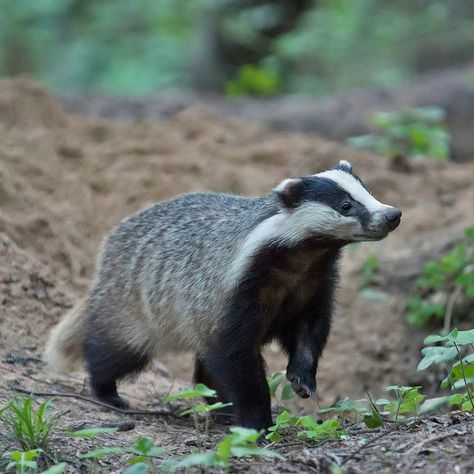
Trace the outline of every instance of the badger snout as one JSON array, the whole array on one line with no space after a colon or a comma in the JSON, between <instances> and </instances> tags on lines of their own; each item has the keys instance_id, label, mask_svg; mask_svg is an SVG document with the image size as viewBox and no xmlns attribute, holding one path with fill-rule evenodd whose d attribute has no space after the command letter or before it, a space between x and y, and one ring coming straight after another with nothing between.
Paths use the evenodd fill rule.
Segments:
<instances>
[{"instance_id":1,"label":"badger snout","mask_svg":"<svg viewBox=\"0 0 474 474\"><path fill-rule=\"evenodd\" d=\"M385 224L388 230L392 231L398 227L401 221L402 211L396 208L390 208L384 212L384 217L386 222Z\"/></svg>"}]
</instances>

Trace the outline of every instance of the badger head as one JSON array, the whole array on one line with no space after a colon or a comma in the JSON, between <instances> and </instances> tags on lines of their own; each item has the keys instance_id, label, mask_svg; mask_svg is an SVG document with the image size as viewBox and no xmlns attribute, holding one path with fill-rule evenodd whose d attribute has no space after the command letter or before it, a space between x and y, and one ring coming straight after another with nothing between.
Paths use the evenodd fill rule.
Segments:
<instances>
[{"instance_id":1,"label":"badger head","mask_svg":"<svg viewBox=\"0 0 474 474\"><path fill-rule=\"evenodd\" d=\"M280 239L296 242L312 236L344 242L374 241L383 239L400 224L402 212L398 209L380 202L373 197L359 177L355 175L349 162L341 160L333 169L310 176L286 179L277 186L274 190L278 197L286 218L279 229Z\"/></svg>"}]
</instances>

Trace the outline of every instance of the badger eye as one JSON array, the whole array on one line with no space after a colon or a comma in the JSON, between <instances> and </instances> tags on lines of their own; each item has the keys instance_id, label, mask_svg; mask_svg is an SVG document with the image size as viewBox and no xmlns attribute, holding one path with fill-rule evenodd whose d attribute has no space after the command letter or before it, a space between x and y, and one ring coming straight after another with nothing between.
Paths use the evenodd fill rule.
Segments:
<instances>
[{"instance_id":1,"label":"badger eye","mask_svg":"<svg viewBox=\"0 0 474 474\"><path fill-rule=\"evenodd\" d=\"M349 202L344 202L341 207L341 211L344 213L348 213L352 208L352 204Z\"/></svg>"}]
</instances>

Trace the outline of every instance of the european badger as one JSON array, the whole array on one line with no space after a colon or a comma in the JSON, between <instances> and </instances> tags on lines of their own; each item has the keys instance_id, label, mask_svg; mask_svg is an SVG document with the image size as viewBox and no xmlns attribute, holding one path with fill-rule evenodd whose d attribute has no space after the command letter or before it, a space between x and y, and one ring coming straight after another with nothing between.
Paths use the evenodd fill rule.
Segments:
<instances>
[{"instance_id":1,"label":"european badger","mask_svg":"<svg viewBox=\"0 0 474 474\"><path fill-rule=\"evenodd\" d=\"M342 160L334 169L310 176L286 179L270 194L253 199L223 194L202 193L186 194L154 205L125 219L106 239L97 265L97 275L87 298L52 331L46 350L46 361L57 368L68 369L84 354L93 392L100 400L119 407L128 406L117 394L116 381L139 371L157 354L164 351L187 350L196 353L194 380L216 389L222 401L232 402L237 425L259 429L272 425L270 399L261 352L263 346L273 340L278 341L289 356L287 376L297 394L303 398L311 397L317 388L315 379L318 361L329 334L334 290L338 277L337 263L343 246L351 242L381 240L400 224L401 211L378 201L369 193L348 162Z\"/></svg>"}]
</instances>

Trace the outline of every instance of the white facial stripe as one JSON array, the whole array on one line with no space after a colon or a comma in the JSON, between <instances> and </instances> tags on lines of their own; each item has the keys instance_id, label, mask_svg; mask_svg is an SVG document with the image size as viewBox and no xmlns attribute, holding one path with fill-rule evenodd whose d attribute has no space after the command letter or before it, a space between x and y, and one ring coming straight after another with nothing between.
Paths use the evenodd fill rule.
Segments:
<instances>
[{"instance_id":1,"label":"white facial stripe","mask_svg":"<svg viewBox=\"0 0 474 474\"><path fill-rule=\"evenodd\" d=\"M242 275L249 264L252 257L258 254L259 250L267 243L272 242L290 245L295 245L311 235L331 236L341 240L351 240L354 234L362 231L361 225L357 218L343 216L329 206L316 202L306 202L291 212L283 211L263 221L249 234L233 263L228 278L229 285L236 281Z\"/></svg>"},{"instance_id":2,"label":"white facial stripe","mask_svg":"<svg viewBox=\"0 0 474 474\"><path fill-rule=\"evenodd\" d=\"M360 182L349 173L339 170L330 170L316 174L315 176L327 178L335 182L342 188L351 195L353 199L359 202L366 207L369 212L379 212L392 207L379 202L362 186Z\"/></svg>"}]
</instances>

